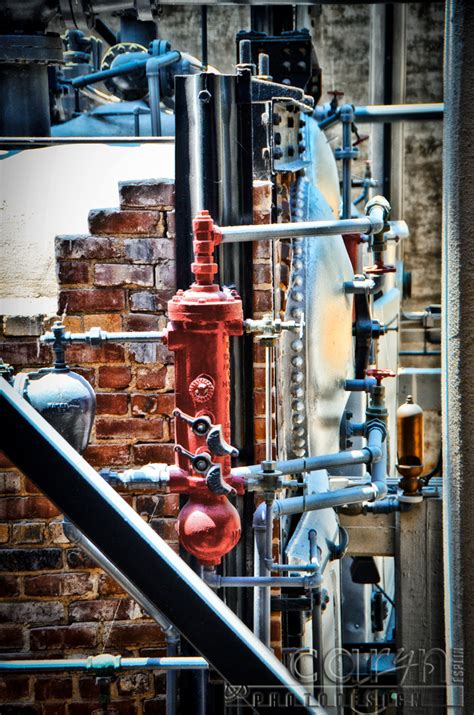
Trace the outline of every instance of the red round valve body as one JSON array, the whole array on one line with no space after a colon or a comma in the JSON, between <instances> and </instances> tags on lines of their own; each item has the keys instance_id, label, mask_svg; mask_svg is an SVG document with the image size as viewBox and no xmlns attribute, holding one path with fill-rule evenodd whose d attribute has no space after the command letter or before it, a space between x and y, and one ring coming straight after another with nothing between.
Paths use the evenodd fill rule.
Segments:
<instances>
[{"instance_id":1,"label":"red round valve body","mask_svg":"<svg viewBox=\"0 0 474 715\"><path fill-rule=\"evenodd\" d=\"M212 254L216 241L213 221L206 212L202 212L193 223L195 262L192 267L197 281L186 291L180 290L168 303L169 323L167 329L167 346L175 355L175 379L176 409L192 417L207 415L214 425L221 425L223 439L230 444L230 368L229 337L243 334L243 318L242 303L235 291L223 290L211 281L217 269ZM176 452L176 463L180 469L188 472L194 479L189 489L190 499L179 515L177 529L182 545L203 563L218 564L223 556L235 546L240 537L240 517L226 497L213 493L207 485L206 477L193 469L188 455ZM175 423L175 444L192 454L208 451L205 437L195 434L185 421L176 416ZM218 456L211 454L212 462L221 464L223 480L230 479L231 463L230 456Z\"/></svg>"},{"instance_id":2,"label":"red round valve body","mask_svg":"<svg viewBox=\"0 0 474 715\"><path fill-rule=\"evenodd\" d=\"M239 514L226 496L218 496L210 493L206 495L201 492L191 495L188 501L179 513L176 528L180 542L185 549L192 554L203 564L211 566L218 565L224 555L233 549L239 541L241 533L241 526Z\"/></svg>"}]
</instances>

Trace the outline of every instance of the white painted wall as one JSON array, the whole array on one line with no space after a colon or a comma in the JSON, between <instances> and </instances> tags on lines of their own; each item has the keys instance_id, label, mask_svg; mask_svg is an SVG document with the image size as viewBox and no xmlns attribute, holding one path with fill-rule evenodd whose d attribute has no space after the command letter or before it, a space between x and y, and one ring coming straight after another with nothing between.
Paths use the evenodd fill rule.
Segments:
<instances>
[{"instance_id":1,"label":"white painted wall","mask_svg":"<svg viewBox=\"0 0 474 715\"><path fill-rule=\"evenodd\" d=\"M161 178L174 178L174 141L128 146L89 144L71 146L61 145L38 149L30 149L11 155L0 153L0 315L16 315L55 314L58 289L55 270L54 237L61 234L88 234L87 216L90 209L118 206L118 182L123 180Z\"/></svg>"}]
</instances>

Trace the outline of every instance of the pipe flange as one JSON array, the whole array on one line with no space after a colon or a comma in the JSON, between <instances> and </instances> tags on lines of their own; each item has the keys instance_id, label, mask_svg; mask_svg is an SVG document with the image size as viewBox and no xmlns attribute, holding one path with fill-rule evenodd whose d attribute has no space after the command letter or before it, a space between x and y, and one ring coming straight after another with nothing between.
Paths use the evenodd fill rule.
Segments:
<instances>
[{"instance_id":1,"label":"pipe flange","mask_svg":"<svg viewBox=\"0 0 474 715\"><path fill-rule=\"evenodd\" d=\"M0 63L7 64L26 64L30 63L39 64L60 64L64 63L63 54L63 46L60 36L55 34L47 35L0 35Z\"/></svg>"},{"instance_id":2,"label":"pipe flange","mask_svg":"<svg viewBox=\"0 0 474 715\"><path fill-rule=\"evenodd\" d=\"M419 494L415 495L406 495L402 493L398 495L398 500L403 503L421 503L423 500L423 495Z\"/></svg>"}]
</instances>

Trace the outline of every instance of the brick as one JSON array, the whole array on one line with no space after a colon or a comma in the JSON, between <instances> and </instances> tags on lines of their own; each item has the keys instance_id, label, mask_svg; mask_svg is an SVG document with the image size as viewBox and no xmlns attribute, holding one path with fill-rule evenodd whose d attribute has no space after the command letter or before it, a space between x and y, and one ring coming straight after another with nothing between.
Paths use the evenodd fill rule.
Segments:
<instances>
[{"instance_id":1,"label":"brick","mask_svg":"<svg viewBox=\"0 0 474 715\"><path fill-rule=\"evenodd\" d=\"M89 313L96 312L101 313L109 311L123 311L125 307L125 296L124 291L116 288L104 289L96 289L77 289L61 290L59 296L58 311L60 315L64 312L75 313L80 313L85 312Z\"/></svg>"},{"instance_id":2,"label":"brick","mask_svg":"<svg viewBox=\"0 0 474 715\"><path fill-rule=\"evenodd\" d=\"M144 181L142 180L134 181L119 182L119 186L120 204L122 208L155 208L160 207L173 206L175 202L175 198L174 181L167 179L161 179L157 180L152 179Z\"/></svg>"},{"instance_id":3,"label":"brick","mask_svg":"<svg viewBox=\"0 0 474 715\"><path fill-rule=\"evenodd\" d=\"M96 286L137 286L151 287L154 285L153 272L153 267L146 265L108 264L95 264L94 282Z\"/></svg>"},{"instance_id":4,"label":"brick","mask_svg":"<svg viewBox=\"0 0 474 715\"><path fill-rule=\"evenodd\" d=\"M137 710L136 701L133 702L121 700L112 700L108 705L108 709L104 711L102 705L96 700L86 704L82 702L71 702L68 706L68 715L89 715L89 713L95 714L105 712L115 715L137 715Z\"/></svg>"},{"instance_id":5,"label":"brick","mask_svg":"<svg viewBox=\"0 0 474 715\"><path fill-rule=\"evenodd\" d=\"M175 210L166 212L166 216L167 236L173 239L176 235L176 214Z\"/></svg>"},{"instance_id":6,"label":"brick","mask_svg":"<svg viewBox=\"0 0 474 715\"><path fill-rule=\"evenodd\" d=\"M13 465L4 452L0 450L0 468L2 469L9 468L13 467Z\"/></svg>"},{"instance_id":7,"label":"brick","mask_svg":"<svg viewBox=\"0 0 474 715\"><path fill-rule=\"evenodd\" d=\"M175 406L175 396L172 392L159 395L148 394L142 395L138 394L132 395L131 403L132 409L132 414L135 416L158 415L156 414L167 415L171 415Z\"/></svg>"},{"instance_id":8,"label":"brick","mask_svg":"<svg viewBox=\"0 0 474 715\"><path fill-rule=\"evenodd\" d=\"M256 264L253 270L254 280L254 284L260 286L264 285L271 288L272 282L272 272L270 264Z\"/></svg>"},{"instance_id":9,"label":"brick","mask_svg":"<svg viewBox=\"0 0 474 715\"><path fill-rule=\"evenodd\" d=\"M170 299L176 290L176 267L174 261L168 261L168 262L157 265L155 269L155 285L157 290L161 293L165 292L170 293Z\"/></svg>"},{"instance_id":10,"label":"brick","mask_svg":"<svg viewBox=\"0 0 474 715\"><path fill-rule=\"evenodd\" d=\"M83 600L70 604L69 609L69 618L71 622L113 621L120 620L134 620L143 618L143 612L139 605L130 599L111 599L109 600Z\"/></svg>"},{"instance_id":11,"label":"brick","mask_svg":"<svg viewBox=\"0 0 474 715\"><path fill-rule=\"evenodd\" d=\"M29 494L44 495L41 491L29 478L25 477L24 478L24 484L23 491L25 494Z\"/></svg>"},{"instance_id":12,"label":"brick","mask_svg":"<svg viewBox=\"0 0 474 715\"><path fill-rule=\"evenodd\" d=\"M103 414L122 415L127 414L128 408L129 396L122 393L98 393L96 397L97 401L97 414Z\"/></svg>"},{"instance_id":13,"label":"brick","mask_svg":"<svg viewBox=\"0 0 474 715\"><path fill-rule=\"evenodd\" d=\"M43 331L43 316L39 315L40 316L6 316L4 319L4 324L3 329L6 336L18 337L29 336L40 336Z\"/></svg>"},{"instance_id":14,"label":"brick","mask_svg":"<svg viewBox=\"0 0 474 715\"><path fill-rule=\"evenodd\" d=\"M47 526L47 531L49 540L54 544L68 544L70 543L67 537L65 536L63 526L62 519L51 521Z\"/></svg>"},{"instance_id":15,"label":"brick","mask_svg":"<svg viewBox=\"0 0 474 715\"><path fill-rule=\"evenodd\" d=\"M67 564L70 568L75 569L97 568L97 563L89 556L85 552L80 549L71 548L66 551L66 560Z\"/></svg>"},{"instance_id":16,"label":"brick","mask_svg":"<svg viewBox=\"0 0 474 715\"><path fill-rule=\"evenodd\" d=\"M129 623L123 624L115 623L110 632L108 643L109 647L125 648L129 648L133 646L140 646L144 645L149 646L153 644L162 644L164 641L163 631L154 623L145 623L135 624Z\"/></svg>"},{"instance_id":17,"label":"brick","mask_svg":"<svg viewBox=\"0 0 474 715\"><path fill-rule=\"evenodd\" d=\"M47 574L35 576L25 576L24 581L24 591L26 596L73 596L84 595L92 591L93 587L93 583L90 574L84 573L63 573L59 574Z\"/></svg>"},{"instance_id":18,"label":"brick","mask_svg":"<svg viewBox=\"0 0 474 715\"><path fill-rule=\"evenodd\" d=\"M9 541L9 525L7 524L0 524L0 543L5 543Z\"/></svg>"},{"instance_id":19,"label":"brick","mask_svg":"<svg viewBox=\"0 0 474 715\"><path fill-rule=\"evenodd\" d=\"M262 290L255 290L253 293L253 308L254 314L260 314L268 313L272 311L273 302L272 291L270 290L260 291Z\"/></svg>"},{"instance_id":20,"label":"brick","mask_svg":"<svg viewBox=\"0 0 474 715\"><path fill-rule=\"evenodd\" d=\"M125 324L125 329L128 331L140 331L159 330L161 326L160 317L156 315L135 313L136 314L130 314L126 317Z\"/></svg>"},{"instance_id":21,"label":"brick","mask_svg":"<svg viewBox=\"0 0 474 715\"><path fill-rule=\"evenodd\" d=\"M21 699L28 697L29 693L29 679L27 676L19 675L14 675L8 674L9 675L0 678L0 703L5 703L9 701L16 702ZM0 712L2 712L1 706L0 708Z\"/></svg>"},{"instance_id":22,"label":"brick","mask_svg":"<svg viewBox=\"0 0 474 715\"><path fill-rule=\"evenodd\" d=\"M9 341L1 342L1 350L2 358L5 362L9 363L15 367L30 367L38 366L50 363L51 352L49 348L43 345L39 345L37 341L31 342Z\"/></svg>"},{"instance_id":23,"label":"brick","mask_svg":"<svg viewBox=\"0 0 474 715\"><path fill-rule=\"evenodd\" d=\"M62 285L69 284L67 285L76 284L87 284L89 281L89 264L85 262L73 261L59 261L57 272L58 282Z\"/></svg>"},{"instance_id":24,"label":"brick","mask_svg":"<svg viewBox=\"0 0 474 715\"><path fill-rule=\"evenodd\" d=\"M118 362L123 363L125 359L125 351L122 346L115 344L107 344L102 347L98 347L78 345L74 345L68 346L67 360L70 365L98 362L108 364L114 362Z\"/></svg>"},{"instance_id":25,"label":"brick","mask_svg":"<svg viewBox=\"0 0 474 715\"><path fill-rule=\"evenodd\" d=\"M28 704L21 704L15 703L13 704L8 704L2 705L1 715L39 715L40 711L36 706Z\"/></svg>"},{"instance_id":26,"label":"brick","mask_svg":"<svg viewBox=\"0 0 474 715\"><path fill-rule=\"evenodd\" d=\"M83 320L84 330L87 331L94 327L99 327L103 330L110 332L120 332L122 329L122 316L118 314L109 314L100 314L84 315Z\"/></svg>"},{"instance_id":27,"label":"brick","mask_svg":"<svg viewBox=\"0 0 474 715\"><path fill-rule=\"evenodd\" d=\"M28 523L12 524L12 542L20 544L25 543L41 543L44 539L44 533L45 527L44 523L38 522L30 522Z\"/></svg>"},{"instance_id":28,"label":"brick","mask_svg":"<svg viewBox=\"0 0 474 715\"><path fill-rule=\"evenodd\" d=\"M0 549L0 571L6 572L25 571L33 571L55 569L63 568L62 549L57 548L45 549L47 548L39 548L35 549Z\"/></svg>"},{"instance_id":29,"label":"brick","mask_svg":"<svg viewBox=\"0 0 474 715\"><path fill-rule=\"evenodd\" d=\"M142 364L148 364L152 363L157 364L174 364L174 355L163 343L131 343L129 347L129 351L135 362Z\"/></svg>"},{"instance_id":30,"label":"brick","mask_svg":"<svg viewBox=\"0 0 474 715\"><path fill-rule=\"evenodd\" d=\"M143 701L143 711L144 715L165 715L166 711L166 698L154 698L152 699Z\"/></svg>"},{"instance_id":31,"label":"brick","mask_svg":"<svg viewBox=\"0 0 474 715\"><path fill-rule=\"evenodd\" d=\"M162 512L164 496L160 495L142 495L136 497L136 511L143 517L149 517L160 516Z\"/></svg>"},{"instance_id":32,"label":"brick","mask_svg":"<svg viewBox=\"0 0 474 715\"><path fill-rule=\"evenodd\" d=\"M254 206L260 209L265 208L270 208L272 200L272 183L267 180L253 180L253 187L252 191L253 195L253 202Z\"/></svg>"},{"instance_id":33,"label":"brick","mask_svg":"<svg viewBox=\"0 0 474 715\"><path fill-rule=\"evenodd\" d=\"M14 472L5 472L0 474L0 494L16 494L20 492L21 488L21 478L19 474Z\"/></svg>"},{"instance_id":34,"label":"brick","mask_svg":"<svg viewBox=\"0 0 474 715\"><path fill-rule=\"evenodd\" d=\"M99 417L96 421L96 434L98 438L119 438L121 437L129 439L166 441L168 437L168 426L165 420L161 418L148 419L140 418L129 418Z\"/></svg>"},{"instance_id":35,"label":"brick","mask_svg":"<svg viewBox=\"0 0 474 715\"><path fill-rule=\"evenodd\" d=\"M269 241L258 241L254 243L253 252L253 256L254 260L269 260L272 255L272 243Z\"/></svg>"},{"instance_id":36,"label":"brick","mask_svg":"<svg viewBox=\"0 0 474 715\"><path fill-rule=\"evenodd\" d=\"M23 628L15 625L0 625L0 648L2 651L9 650L19 650L23 648L24 642L24 637Z\"/></svg>"},{"instance_id":37,"label":"brick","mask_svg":"<svg viewBox=\"0 0 474 715\"><path fill-rule=\"evenodd\" d=\"M37 624L52 624L62 620L64 615L64 606L60 603L47 601L43 602L20 602L0 602L0 623Z\"/></svg>"},{"instance_id":38,"label":"brick","mask_svg":"<svg viewBox=\"0 0 474 715\"><path fill-rule=\"evenodd\" d=\"M137 291L129 293L129 303L131 311L140 312L152 312L165 311L167 308L167 301L166 297L162 297L154 291Z\"/></svg>"},{"instance_id":39,"label":"brick","mask_svg":"<svg viewBox=\"0 0 474 715\"><path fill-rule=\"evenodd\" d=\"M44 703L42 707L42 715L66 715L67 704L58 702L56 703Z\"/></svg>"},{"instance_id":40,"label":"brick","mask_svg":"<svg viewBox=\"0 0 474 715\"><path fill-rule=\"evenodd\" d=\"M151 691L154 693L153 680L151 673L137 672L133 673L128 673L125 675L119 677L117 683L117 688L120 695L142 694Z\"/></svg>"},{"instance_id":41,"label":"brick","mask_svg":"<svg viewBox=\"0 0 474 715\"><path fill-rule=\"evenodd\" d=\"M60 513L58 509L44 496L30 496L26 497L7 497L0 499L0 519L9 520L40 518L52 518Z\"/></svg>"},{"instance_id":42,"label":"brick","mask_svg":"<svg viewBox=\"0 0 474 715\"><path fill-rule=\"evenodd\" d=\"M96 383L96 372L94 368L85 368L74 365L74 371L80 375L90 383L93 388Z\"/></svg>"},{"instance_id":43,"label":"brick","mask_svg":"<svg viewBox=\"0 0 474 715\"><path fill-rule=\"evenodd\" d=\"M30 646L32 651L57 650L62 650L66 648L94 648L97 643L97 624L74 624L66 626L52 626L40 628L33 628L30 632Z\"/></svg>"},{"instance_id":44,"label":"brick","mask_svg":"<svg viewBox=\"0 0 474 715\"><path fill-rule=\"evenodd\" d=\"M94 209L89 212L89 228L92 234L101 235L107 234L116 235L139 235L162 236L165 228L162 214L158 211L152 210L125 210L115 209Z\"/></svg>"},{"instance_id":45,"label":"brick","mask_svg":"<svg viewBox=\"0 0 474 715\"><path fill-rule=\"evenodd\" d=\"M130 448L125 445L110 445L92 445L88 447L84 454L85 459L92 465L96 467L113 466L124 466L129 464L130 456Z\"/></svg>"},{"instance_id":46,"label":"brick","mask_svg":"<svg viewBox=\"0 0 474 715\"><path fill-rule=\"evenodd\" d=\"M105 574L100 574L98 584L98 591L99 595L103 596L118 595L125 595L124 591L118 583L107 574L103 573Z\"/></svg>"},{"instance_id":47,"label":"brick","mask_svg":"<svg viewBox=\"0 0 474 715\"><path fill-rule=\"evenodd\" d=\"M174 451L174 444L140 444L132 446L133 459L133 463L139 466L142 465L152 463L165 463L170 464L174 463L175 452Z\"/></svg>"},{"instance_id":48,"label":"brick","mask_svg":"<svg viewBox=\"0 0 474 715\"><path fill-rule=\"evenodd\" d=\"M51 675L47 678L36 679L34 687L35 693L35 700L67 700L72 697L72 678L62 678L56 673L55 675Z\"/></svg>"},{"instance_id":49,"label":"brick","mask_svg":"<svg viewBox=\"0 0 474 715\"><path fill-rule=\"evenodd\" d=\"M99 687L97 683L96 678L92 676L88 676L84 677L79 677L79 693L81 698L88 699L93 699L98 697L99 691Z\"/></svg>"},{"instance_id":50,"label":"brick","mask_svg":"<svg viewBox=\"0 0 474 715\"><path fill-rule=\"evenodd\" d=\"M130 343L129 350L130 357L138 364L154 364L164 362L167 358L163 359L165 354L167 356L169 355L168 351L159 344L153 343Z\"/></svg>"},{"instance_id":51,"label":"brick","mask_svg":"<svg viewBox=\"0 0 474 715\"><path fill-rule=\"evenodd\" d=\"M104 237L88 236L56 236L55 243L56 258L61 259L74 259L79 260L81 259L92 260L117 259L122 257L123 253L122 241L120 239Z\"/></svg>"},{"instance_id":52,"label":"brick","mask_svg":"<svg viewBox=\"0 0 474 715\"><path fill-rule=\"evenodd\" d=\"M19 591L19 580L17 577L10 575L2 575L0 578L0 597L8 597L18 595Z\"/></svg>"},{"instance_id":53,"label":"brick","mask_svg":"<svg viewBox=\"0 0 474 715\"><path fill-rule=\"evenodd\" d=\"M84 328L83 321L81 316L68 316L64 315L60 318L67 331L75 333L76 332L82 332Z\"/></svg>"},{"instance_id":54,"label":"brick","mask_svg":"<svg viewBox=\"0 0 474 715\"><path fill-rule=\"evenodd\" d=\"M163 260L175 258L175 242L169 238L135 238L124 240L124 252L125 258L136 263L152 264Z\"/></svg>"},{"instance_id":55,"label":"brick","mask_svg":"<svg viewBox=\"0 0 474 715\"><path fill-rule=\"evenodd\" d=\"M100 387L109 388L124 388L128 386L132 377L131 368L124 366L112 366L106 365L99 368L99 376L98 383Z\"/></svg>"},{"instance_id":56,"label":"brick","mask_svg":"<svg viewBox=\"0 0 474 715\"><path fill-rule=\"evenodd\" d=\"M151 527L158 533L160 537L164 539L168 542L177 541L178 537L176 529L176 521L173 519L151 519L149 522Z\"/></svg>"},{"instance_id":57,"label":"brick","mask_svg":"<svg viewBox=\"0 0 474 715\"><path fill-rule=\"evenodd\" d=\"M161 391L172 391L174 380L174 371L165 365L164 367L155 369L148 369L142 368L137 371L136 384L138 389L153 389Z\"/></svg>"}]
</instances>

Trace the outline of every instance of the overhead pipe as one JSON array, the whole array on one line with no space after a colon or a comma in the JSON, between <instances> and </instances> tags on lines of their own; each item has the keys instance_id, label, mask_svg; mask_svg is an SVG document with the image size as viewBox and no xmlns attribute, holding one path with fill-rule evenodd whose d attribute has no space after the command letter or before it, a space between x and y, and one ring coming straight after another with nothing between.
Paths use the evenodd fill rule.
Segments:
<instances>
[{"instance_id":1,"label":"overhead pipe","mask_svg":"<svg viewBox=\"0 0 474 715\"><path fill-rule=\"evenodd\" d=\"M391 123L403 121L424 121L443 120L445 108L444 103L416 103L412 104L397 104L354 106L354 118L357 123L367 123L371 124L378 123ZM341 113L342 108L338 108L335 112L329 109L329 105L316 108L314 115L321 129L326 129L342 119Z\"/></svg>"},{"instance_id":2,"label":"overhead pipe","mask_svg":"<svg viewBox=\"0 0 474 715\"><path fill-rule=\"evenodd\" d=\"M325 713L324 709L313 703L309 694L275 657L193 571L179 557L171 548L23 398L22 399L5 380L0 377L0 409L3 419L0 435L0 447L11 461L43 491L51 500L149 601L164 614L226 681L233 685L247 685L247 701L258 688L281 694L273 711L285 715L289 710L278 703L286 700L294 703L294 708L302 708L315 713Z\"/></svg>"}]
</instances>

